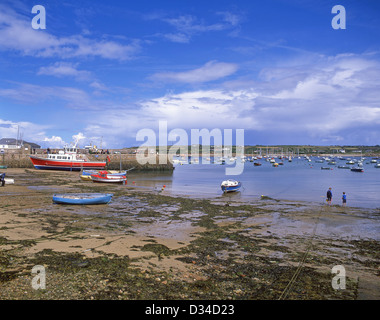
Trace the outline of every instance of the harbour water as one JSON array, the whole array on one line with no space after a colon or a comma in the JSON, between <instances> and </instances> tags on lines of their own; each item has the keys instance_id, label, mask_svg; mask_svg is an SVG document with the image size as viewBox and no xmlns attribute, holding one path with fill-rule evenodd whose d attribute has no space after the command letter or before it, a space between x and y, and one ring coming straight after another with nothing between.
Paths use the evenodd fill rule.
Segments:
<instances>
[{"instance_id":1,"label":"harbour water","mask_svg":"<svg viewBox=\"0 0 380 320\"><path fill-rule=\"evenodd\" d=\"M354 172L348 169L341 169L337 166L347 165L347 160L335 159L336 165L328 164L327 160L321 164L320 158L310 156L310 161L302 157L296 157L290 162L286 159L275 161L284 163L275 168L271 162L261 159L254 162L260 162L262 166L254 166L253 162L248 161L244 162L244 171L239 175L226 175L226 167L236 165L235 163L222 165L220 163L202 164L202 161L190 164L176 164L173 174L149 174L136 176L131 173L128 183L136 179L136 187L152 187L158 190L163 188L167 193L197 197L235 199L260 199L262 195L275 199L302 201L317 203L325 203L327 189L331 186L333 193L333 204L342 205L342 192L347 193L347 206L370 208L380 208L380 168L375 168L376 163L371 162L372 158L366 158L362 163L364 172ZM243 183L240 192L224 194L221 190L220 184L224 179L234 179ZM330 170L322 170L321 167L330 167ZM238 157L237 161L242 161Z\"/></svg>"}]
</instances>

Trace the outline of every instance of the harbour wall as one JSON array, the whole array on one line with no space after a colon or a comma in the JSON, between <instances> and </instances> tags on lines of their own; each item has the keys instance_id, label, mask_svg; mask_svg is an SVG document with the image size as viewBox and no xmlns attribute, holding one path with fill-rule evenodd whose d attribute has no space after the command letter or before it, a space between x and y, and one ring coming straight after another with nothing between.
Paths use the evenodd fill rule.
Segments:
<instances>
[{"instance_id":1,"label":"harbour wall","mask_svg":"<svg viewBox=\"0 0 380 320\"><path fill-rule=\"evenodd\" d=\"M87 156L88 160L95 161L106 161L107 156L112 160L107 163L107 169L112 170L120 170L120 168L123 170L133 169L134 172L145 171L170 171L174 170L174 166L169 160L167 164L159 164L158 157L156 163L141 164L136 160L136 156L132 154L108 154L100 154L96 155L90 154L85 156ZM15 153L8 153L0 155L0 165L4 165L10 168L34 168L34 167L30 159L29 154Z\"/></svg>"}]
</instances>

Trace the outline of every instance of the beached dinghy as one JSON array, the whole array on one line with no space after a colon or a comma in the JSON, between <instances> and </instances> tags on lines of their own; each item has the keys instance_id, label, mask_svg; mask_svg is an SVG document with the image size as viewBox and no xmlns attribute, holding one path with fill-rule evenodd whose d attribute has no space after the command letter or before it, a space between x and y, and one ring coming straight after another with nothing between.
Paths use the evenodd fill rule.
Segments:
<instances>
[{"instance_id":1,"label":"beached dinghy","mask_svg":"<svg viewBox=\"0 0 380 320\"><path fill-rule=\"evenodd\" d=\"M92 175L100 175L100 172L97 170L83 170L81 175L80 178L85 181L91 181L92 179ZM133 169L133 168L128 170L122 171L116 171L110 170L104 171L106 170L100 171L103 173L107 172L107 176L115 176L119 177L122 176L126 176L127 172L128 171Z\"/></svg>"},{"instance_id":2,"label":"beached dinghy","mask_svg":"<svg viewBox=\"0 0 380 320\"><path fill-rule=\"evenodd\" d=\"M109 203L110 202L113 195L114 194L102 194L100 193L86 194L81 193L77 194L73 193L74 194L54 194L53 197L53 202L59 204L65 204L82 205L105 204Z\"/></svg>"},{"instance_id":3,"label":"beached dinghy","mask_svg":"<svg viewBox=\"0 0 380 320\"><path fill-rule=\"evenodd\" d=\"M91 176L92 174L96 174L100 171L98 170L83 170L82 173L83 176Z\"/></svg>"},{"instance_id":4,"label":"beached dinghy","mask_svg":"<svg viewBox=\"0 0 380 320\"><path fill-rule=\"evenodd\" d=\"M101 171L97 174L93 174L92 173L91 178L93 182L110 183L126 183L127 179L125 175L111 174L110 174L106 171Z\"/></svg>"},{"instance_id":5,"label":"beached dinghy","mask_svg":"<svg viewBox=\"0 0 380 320\"><path fill-rule=\"evenodd\" d=\"M81 180L87 181L91 181L92 180L91 175L82 175L80 176Z\"/></svg>"},{"instance_id":6,"label":"beached dinghy","mask_svg":"<svg viewBox=\"0 0 380 320\"><path fill-rule=\"evenodd\" d=\"M223 192L234 192L239 190L241 186L241 182L234 180L228 179L230 180L226 180L221 183L221 188Z\"/></svg>"}]
</instances>

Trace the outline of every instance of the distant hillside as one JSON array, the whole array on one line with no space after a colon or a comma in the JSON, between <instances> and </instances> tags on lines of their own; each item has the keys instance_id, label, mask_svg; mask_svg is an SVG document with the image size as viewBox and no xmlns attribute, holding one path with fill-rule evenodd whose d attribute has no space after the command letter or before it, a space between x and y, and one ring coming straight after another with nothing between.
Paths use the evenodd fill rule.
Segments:
<instances>
[{"instance_id":1,"label":"distant hillside","mask_svg":"<svg viewBox=\"0 0 380 320\"><path fill-rule=\"evenodd\" d=\"M35 143L24 141L26 140L18 140L14 138L4 138L0 139L0 145L30 145L31 147L32 148L37 149L41 148L41 146Z\"/></svg>"}]
</instances>

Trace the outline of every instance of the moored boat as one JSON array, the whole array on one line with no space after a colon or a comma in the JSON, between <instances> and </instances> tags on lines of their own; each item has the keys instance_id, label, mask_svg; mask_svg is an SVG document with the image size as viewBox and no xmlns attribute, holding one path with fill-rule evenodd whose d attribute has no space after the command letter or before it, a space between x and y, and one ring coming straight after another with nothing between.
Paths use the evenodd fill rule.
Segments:
<instances>
[{"instance_id":1,"label":"moored boat","mask_svg":"<svg viewBox=\"0 0 380 320\"><path fill-rule=\"evenodd\" d=\"M229 179L224 181L221 184L221 188L223 192L234 192L239 190L241 186L241 182L235 180Z\"/></svg>"},{"instance_id":2,"label":"moored boat","mask_svg":"<svg viewBox=\"0 0 380 320\"><path fill-rule=\"evenodd\" d=\"M106 161L88 161L85 155L78 155L76 147L65 147L63 151L62 150L57 154L49 154L45 157L30 155L30 158L33 164L36 169L49 170L79 171L85 169L103 169L106 165Z\"/></svg>"},{"instance_id":3,"label":"moored boat","mask_svg":"<svg viewBox=\"0 0 380 320\"><path fill-rule=\"evenodd\" d=\"M356 172L364 172L364 169L360 167L354 167L356 168L351 168L351 171Z\"/></svg>"},{"instance_id":4,"label":"moored boat","mask_svg":"<svg viewBox=\"0 0 380 320\"><path fill-rule=\"evenodd\" d=\"M90 194L84 193L75 193L71 194L54 194L53 197L53 202L59 204L66 204L83 205L102 204L106 204L110 202L112 198L113 194L108 194L94 193Z\"/></svg>"}]
</instances>

